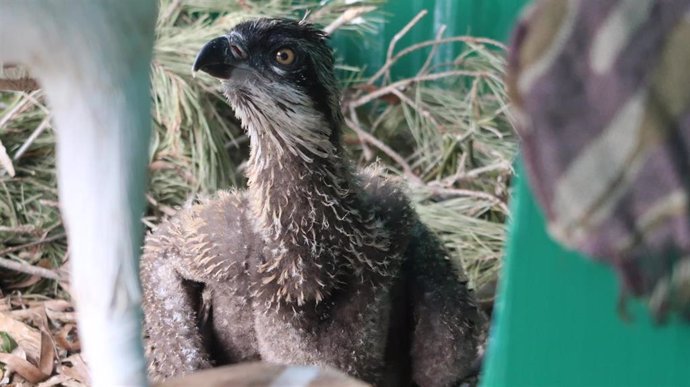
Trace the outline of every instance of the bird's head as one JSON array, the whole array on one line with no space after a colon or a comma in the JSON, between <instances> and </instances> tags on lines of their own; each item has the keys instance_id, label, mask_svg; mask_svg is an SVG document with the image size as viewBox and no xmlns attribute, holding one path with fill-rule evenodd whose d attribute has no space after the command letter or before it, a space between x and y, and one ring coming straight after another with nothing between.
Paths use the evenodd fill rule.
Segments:
<instances>
[{"instance_id":1,"label":"bird's head","mask_svg":"<svg viewBox=\"0 0 690 387\"><path fill-rule=\"evenodd\" d=\"M340 126L342 120L339 103L340 96L335 78L333 53L327 42L327 35L312 24L288 19L261 18L238 24L224 36L211 40L199 52L193 66L194 71L200 70L220 79L229 102L254 140L268 143L281 152L285 149L305 159L328 156L338 147Z\"/></svg>"}]
</instances>

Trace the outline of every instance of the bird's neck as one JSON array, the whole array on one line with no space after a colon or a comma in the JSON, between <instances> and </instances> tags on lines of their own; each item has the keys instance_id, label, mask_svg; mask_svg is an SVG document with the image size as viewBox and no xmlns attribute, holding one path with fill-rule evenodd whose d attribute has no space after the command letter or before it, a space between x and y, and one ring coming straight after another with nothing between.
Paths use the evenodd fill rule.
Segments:
<instances>
[{"instance_id":1,"label":"bird's neck","mask_svg":"<svg viewBox=\"0 0 690 387\"><path fill-rule=\"evenodd\" d=\"M330 295L340 284L357 277L362 278L367 268L366 258L373 250L384 251L388 250L389 238L375 224L372 214L363 201L361 189L354 179L349 165L339 144L320 149L317 155L309 150L315 147L291 149L264 132L251 132L252 144L251 155L247 171L249 179L249 197L258 233L263 240L265 261L260 266L258 272L262 288L258 290L271 305L274 301L301 305L310 302L319 302Z\"/></svg>"},{"instance_id":2,"label":"bird's neck","mask_svg":"<svg viewBox=\"0 0 690 387\"><path fill-rule=\"evenodd\" d=\"M249 195L253 214L260 229L266 234L280 237L298 228L309 227L316 223L323 223L323 217L317 218L316 213L323 212L352 211L358 196L358 186L353 181L348 162L342 155L342 151L334 147L328 157L318 157L306 151L302 154L296 154L284 149L279 149L268 140L258 143L252 142L250 158L247 169Z\"/></svg>"}]
</instances>

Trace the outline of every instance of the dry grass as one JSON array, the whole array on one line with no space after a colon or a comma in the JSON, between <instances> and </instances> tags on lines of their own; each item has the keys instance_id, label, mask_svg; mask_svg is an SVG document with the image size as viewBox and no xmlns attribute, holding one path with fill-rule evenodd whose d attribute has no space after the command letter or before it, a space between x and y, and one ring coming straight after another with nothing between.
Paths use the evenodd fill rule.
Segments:
<instances>
[{"instance_id":1,"label":"dry grass","mask_svg":"<svg viewBox=\"0 0 690 387\"><path fill-rule=\"evenodd\" d=\"M384 173L403 176L409 182L409 191L423 220L442 237L457 262L465 267L472 286L480 286L495 279L501 263L512 160L517 146L509 120L503 83L503 49L499 43L467 37L444 37L442 29L435 39L408 47L396 47L397 39L391 43L386 64L372 77L364 77L359 70L339 60L345 93L344 112L348 128L344 139L352 157L362 166L379 160ZM7 353L25 362L8 367L34 382L51 377L44 384L83 385L86 375L74 329L74 316L62 267L69 256L58 208L54 166L54 135L41 91L0 93L0 268L0 363L8 363ZM344 11L364 4L346 5L344 0L328 1L319 9L317 1L163 0L152 74L154 132L150 166L151 180L147 196L150 205L144 221L150 228L192 196L245 183L241 166L247 154L248 141L217 89L217 84L208 77L191 78L190 65L198 48L243 18L262 15L301 16L311 8L310 20L335 28L355 30L365 38L374 24L382 21L377 13L364 14L364 24L349 25ZM394 78L388 71L397 60L417 50L428 50L430 58L413 78ZM441 44L458 45L460 54L452 63L434 64L431 58ZM416 18L399 35L414 28Z\"/></svg>"},{"instance_id":2,"label":"dry grass","mask_svg":"<svg viewBox=\"0 0 690 387\"><path fill-rule=\"evenodd\" d=\"M502 44L488 40L469 37L443 37L442 29L434 39L397 50L393 39L388 51L388 60L371 78L350 80L344 107L347 125L355 132L349 140L362 165L380 157L389 173L400 175L407 179L412 197L423 220L438 233L468 273L471 287L480 287L495 279L500 266L505 237L503 226L508 216L507 202L509 182L512 175L512 162L517 146L507 109L503 78L504 61ZM432 46L427 60L414 77L394 80L388 72L395 62L403 56ZM433 49L442 44L461 44L461 52L452 63L432 65ZM424 10L397 35L406 32L424 15Z\"/></svg>"}]
</instances>

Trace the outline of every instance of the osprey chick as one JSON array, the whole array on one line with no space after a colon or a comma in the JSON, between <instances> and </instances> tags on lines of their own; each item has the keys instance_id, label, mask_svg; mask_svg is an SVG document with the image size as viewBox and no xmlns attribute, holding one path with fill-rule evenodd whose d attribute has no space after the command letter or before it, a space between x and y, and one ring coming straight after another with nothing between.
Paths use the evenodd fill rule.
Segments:
<instances>
[{"instance_id":1,"label":"osprey chick","mask_svg":"<svg viewBox=\"0 0 690 387\"><path fill-rule=\"evenodd\" d=\"M163 378L217 365L258 359L283 364L329 365L375 385L451 386L468 375L484 339L486 320L438 239L420 222L398 185L366 172L354 173L339 142L342 123L333 56L325 34L309 24L285 19L260 19L239 24L226 35L208 42L199 53L193 68L221 79L225 95L250 136L251 152L247 170L248 188L244 191L219 192L216 198L183 210L147 239L141 266L150 368L153 377Z\"/></svg>"}]
</instances>

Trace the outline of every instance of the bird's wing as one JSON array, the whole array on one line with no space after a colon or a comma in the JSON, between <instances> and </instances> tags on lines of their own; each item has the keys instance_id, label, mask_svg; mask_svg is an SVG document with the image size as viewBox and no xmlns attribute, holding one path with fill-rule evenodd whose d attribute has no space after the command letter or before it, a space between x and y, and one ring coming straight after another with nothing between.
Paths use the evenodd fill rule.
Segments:
<instances>
[{"instance_id":1,"label":"bird's wing","mask_svg":"<svg viewBox=\"0 0 690 387\"><path fill-rule=\"evenodd\" d=\"M251 249L250 226L244 215L242 194L235 192L220 192L215 199L187 208L172 219L160 226L158 230L147 238L141 265L141 277L144 296L144 311L148 338L146 347L149 354L149 371L154 378L164 378L210 367L210 358L199 326L200 318L198 314L202 300L202 289L205 284L235 280L237 276L244 275L244 264Z\"/></svg>"},{"instance_id":2,"label":"bird's wing","mask_svg":"<svg viewBox=\"0 0 690 387\"><path fill-rule=\"evenodd\" d=\"M235 281L236 277L245 274L245 265L255 247L253 245L254 238L253 221L247 217L247 210L248 204L242 192L236 191L219 191L213 199L207 200L186 210L173 223L177 224L176 237L180 252L179 259L175 264L176 268L181 275L187 279L202 283Z\"/></svg>"},{"instance_id":3,"label":"bird's wing","mask_svg":"<svg viewBox=\"0 0 690 387\"><path fill-rule=\"evenodd\" d=\"M467 286L467 282L461 269L454 266L449 258L449 254L440 241L426 226L419 222L412 231L411 241L407 251L407 264L409 283L408 292L412 309L412 326L413 332L411 353L413 378L418 385L426 387L433 386L448 386L466 378L472 373L475 362L483 345L486 327L486 318L478 307L474 298Z\"/></svg>"}]
</instances>

